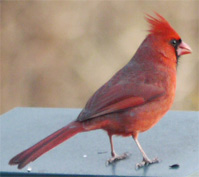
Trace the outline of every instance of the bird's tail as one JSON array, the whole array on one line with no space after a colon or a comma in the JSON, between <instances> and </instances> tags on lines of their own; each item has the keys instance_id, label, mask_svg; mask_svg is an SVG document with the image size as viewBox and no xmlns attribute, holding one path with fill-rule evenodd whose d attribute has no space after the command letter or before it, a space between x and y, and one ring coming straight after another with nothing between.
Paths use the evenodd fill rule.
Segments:
<instances>
[{"instance_id":1,"label":"bird's tail","mask_svg":"<svg viewBox=\"0 0 199 177\"><path fill-rule=\"evenodd\" d=\"M81 122L71 122L70 124L62 128L50 135L31 147L12 158L9 162L10 165L18 165L18 169L20 169L27 165L29 163L33 161L51 149L70 138L78 133L83 132L84 130L84 129Z\"/></svg>"}]
</instances>

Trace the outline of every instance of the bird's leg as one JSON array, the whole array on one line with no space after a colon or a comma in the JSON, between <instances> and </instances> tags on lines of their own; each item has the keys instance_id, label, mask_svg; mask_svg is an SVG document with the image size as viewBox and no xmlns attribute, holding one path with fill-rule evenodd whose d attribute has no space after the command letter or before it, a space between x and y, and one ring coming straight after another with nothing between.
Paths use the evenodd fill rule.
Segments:
<instances>
[{"instance_id":1,"label":"bird's leg","mask_svg":"<svg viewBox=\"0 0 199 177\"><path fill-rule=\"evenodd\" d=\"M155 163L158 163L160 161L156 158L152 160L149 159L144 151L141 146L137 138L138 137L134 138L135 141L137 145L143 156L143 161L141 163L137 163L136 166L136 168L138 168L148 165Z\"/></svg>"},{"instance_id":2,"label":"bird's leg","mask_svg":"<svg viewBox=\"0 0 199 177\"><path fill-rule=\"evenodd\" d=\"M113 146L112 135L108 134L109 136L110 143L111 147L111 152L112 158L111 158L107 161L107 165L108 165L117 161L120 160L127 158L129 155L128 153L125 153L121 155L117 155L115 151Z\"/></svg>"}]
</instances>

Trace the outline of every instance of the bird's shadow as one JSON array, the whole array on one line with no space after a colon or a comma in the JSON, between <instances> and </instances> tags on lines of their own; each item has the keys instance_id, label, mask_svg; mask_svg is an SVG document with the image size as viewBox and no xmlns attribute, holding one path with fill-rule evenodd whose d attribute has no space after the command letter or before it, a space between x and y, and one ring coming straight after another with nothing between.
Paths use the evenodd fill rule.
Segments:
<instances>
[{"instance_id":1,"label":"bird's shadow","mask_svg":"<svg viewBox=\"0 0 199 177\"><path fill-rule=\"evenodd\" d=\"M149 170L152 165L156 165L155 164L151 164L143 167L141 167L137 169L135 167L135 171L142 171L142 176L147 176L147 174ZM109 166L111 166L112 174L114 176L118 175L116 174L117 164L121 161L117 161L113 163L108 165Z\"/></svg>"},{"instance_id":2,"label":"bird's shadow","mask_svg":"<svg viewBox=\"0 0 199 177\"><path fill-rule=\"evenodd\" d=\"M149 165L136 169L136 171L143 171L142 177L143 176L147 176L147 173L151 165Z\"/></svg>"},{"instance_id":3,"label":"bird's shadow","mask_svg":"<svg viewBox=\"0 0 199 177\"><path fill-rule=\"evenodd\" d=\"M116 167L119 161L117 161L111 164L108 165L111 166L112 174L112 175L116 176Z\"/></svg>"}]
</instances>

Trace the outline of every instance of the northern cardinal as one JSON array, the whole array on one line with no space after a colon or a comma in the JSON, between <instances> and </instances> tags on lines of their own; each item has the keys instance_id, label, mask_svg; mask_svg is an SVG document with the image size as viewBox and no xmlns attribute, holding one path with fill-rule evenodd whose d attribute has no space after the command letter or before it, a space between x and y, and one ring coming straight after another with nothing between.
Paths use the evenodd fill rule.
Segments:
<instances>
[{"instance_id":1,"label":"northern cardinal","mask_svg":"<svg viewBox=\"0 0 199 177\"><path fill-rule=\"evenodd\" d=\"M85 107L81 112L75 121L74 121L42 140L28 149L18 154L9 161L9 165L18 165L19 170L36 159L46 152L77 134L83 132L99 129L102 129L106 131L110 140L112 158L107 161L109 163L126 158L129 154L117 155L114 149L112 139L112 135L132 136L143 156L143 161L136 166L140 167L158 162L158 159L150 160L145 153L138 141L138 134L152 128L165 114L170 108L174 100L176 85L176 69L180 55L182 55L191 53L191 48L184 42L183 42L178 34L163 17L156 13L156 19L148 14L146 18L150 25L149 33L136 52L132 59L107 82L100 88L99 88L88 101Z\"/></svg>"}]
</instances>

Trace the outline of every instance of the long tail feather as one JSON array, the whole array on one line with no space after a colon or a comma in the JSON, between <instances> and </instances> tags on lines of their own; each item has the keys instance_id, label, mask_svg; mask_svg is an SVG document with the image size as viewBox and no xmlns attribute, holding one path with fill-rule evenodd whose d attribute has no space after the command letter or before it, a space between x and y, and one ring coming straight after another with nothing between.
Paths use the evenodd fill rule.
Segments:
<instances>
[{"instance_id":1,"label":"long tail feather","mask_svg":"<svg viewBox=\"0 0 199 177\"><path fill-rule=\"evenodd\" d=\"M64 127L50 135L31 147L12 158L9 162L10 165L18 165L19 170L20 169L27 165L29 163L33 161L51 149L75 135L80 132L84 131L84 129L81 123L82 122L73 122L68 125Z\"/></svg>"}]
</instances>

